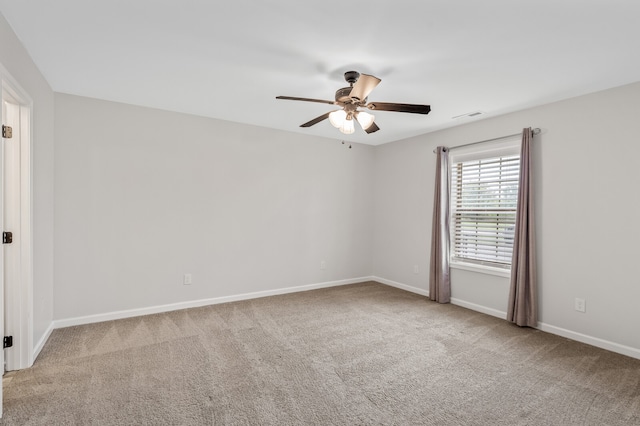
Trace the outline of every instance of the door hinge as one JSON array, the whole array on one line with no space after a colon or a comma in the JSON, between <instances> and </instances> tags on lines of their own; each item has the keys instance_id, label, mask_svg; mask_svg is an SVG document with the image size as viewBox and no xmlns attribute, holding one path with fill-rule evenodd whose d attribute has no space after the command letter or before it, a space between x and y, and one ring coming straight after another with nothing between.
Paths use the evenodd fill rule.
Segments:
<instances>
[{"instance_id":1,"label":"door hinge","mask_svg":"<svg viewBox=\"0 0 640 426\"><path fill-rule=\"evenodd\" d=\"M3 349L5 349L13 346L13 336L4 336L3 343Z\"/></svg>"},{"instance_id":2,"label":"door hinge","mask_svg":"<svg viewBox=\"0 0 640 426\"><path fill-rule=\"evenodd\" d=\"M12 236L12 232L3 232L2 235L2 243L5 244L11 244L13 239Z\"/></svg>"},{"instance_id":3,"label":"door hinge","mask_svg":"<svg viewBox=\"0 0 640 426\"><path fill-rule=\"evenodd\" d=\"M12 138L12 127L8 126L2 125L2 137L7 139Z\"/></svg>"}]
</instances>

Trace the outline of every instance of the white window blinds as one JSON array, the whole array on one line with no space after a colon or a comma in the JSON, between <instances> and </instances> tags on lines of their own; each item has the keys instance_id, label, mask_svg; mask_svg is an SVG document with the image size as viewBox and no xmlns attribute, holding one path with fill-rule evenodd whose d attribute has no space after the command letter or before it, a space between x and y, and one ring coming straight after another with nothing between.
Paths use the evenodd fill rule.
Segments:
<instances>
[{"instance_id":1,"label":"white window blinds","mask_svg":"<svg viewBox=\"0 0 640 426\"><path fill-rule=\"evenodd\" d=\"M508 268L511 263L518 190L519 170L519 154L452 163L451 200L452 228L451 232L452 260L484 264Z\"/></svg>"}]
</instances>

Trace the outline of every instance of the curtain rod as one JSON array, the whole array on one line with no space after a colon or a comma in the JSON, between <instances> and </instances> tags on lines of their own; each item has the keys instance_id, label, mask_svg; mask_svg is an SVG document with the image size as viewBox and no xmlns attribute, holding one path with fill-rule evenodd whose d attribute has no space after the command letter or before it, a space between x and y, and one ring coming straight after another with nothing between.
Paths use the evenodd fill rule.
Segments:
<instances>
[{"instance_id":1,"label":"curtain rod","mask_svg":"<svg viewBox=\"0 0 640 426\"><path fill-rule=\"evenodd\" d=\"M455 149L473 145L489 142L495 141L508 138L514 137L522 134L521 132L519 133L513 134L499 137L480 141L476 142L469 143L449 148L448 149L449 151ZM533 129L532 130L532 135L536 135L542 132L540 128L535 128ZM434 148L433 153L437 152Z\"/></svg>"}]
</instances>

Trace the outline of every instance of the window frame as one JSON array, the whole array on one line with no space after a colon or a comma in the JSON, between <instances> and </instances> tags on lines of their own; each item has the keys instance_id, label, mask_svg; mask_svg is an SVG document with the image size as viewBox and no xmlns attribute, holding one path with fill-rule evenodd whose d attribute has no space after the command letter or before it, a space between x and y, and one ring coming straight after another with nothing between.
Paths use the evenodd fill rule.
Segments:
<instances>
[{"instance_id":1,"label":"window frame","mask_svg":"<svg viewBox=\"0 0 640 426\"><path fill-rule=\"evenodd\" d=\"M451 183L449 186L449 199L451 203L450 210L450 230L449 234L450 244L450 267L452 268L505 277L510 277L511 273L511 264L502 266L497 264L474 262L454 257L454 242L455 228L453 198L455 188L453 188L453 165L456 163L507 156L520 155L521 137L515 136L503 140L483 143L476 145L471 145L450 150L449 159L449 179Z\"/></svg>"}]
</instances>

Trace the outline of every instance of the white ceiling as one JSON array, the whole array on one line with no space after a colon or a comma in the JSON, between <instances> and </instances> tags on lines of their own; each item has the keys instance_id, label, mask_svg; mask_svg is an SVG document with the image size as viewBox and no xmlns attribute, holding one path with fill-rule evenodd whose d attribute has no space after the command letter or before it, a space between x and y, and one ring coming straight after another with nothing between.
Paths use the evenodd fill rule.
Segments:
<instances>
[{"instance_id":1,"label":"white ceiling","mask_svg":"<svg viewBox=\"0 0 640 426\"><path fill-rule=\"evenodd\" d=\"M236 0L232 1L176 0L0 0L0 9L55 91L199 115L337 139L375 145L472 121L453 117L479 110L485 113L476 120L640 80L640 2L636 0L494 0L474 1L430 0L366 1ZM278 94L332 100L336 89L346 86L342 73L352 69L377 76L383 80L369 97L371 101L431 104L432 112L428 115L376 111L376 121L381 130L369 136L358 127L355 134L346 137L326 121L306 129L297 126L334 108L329 105L274 99Z\"/></svg>"}]
</instances>

